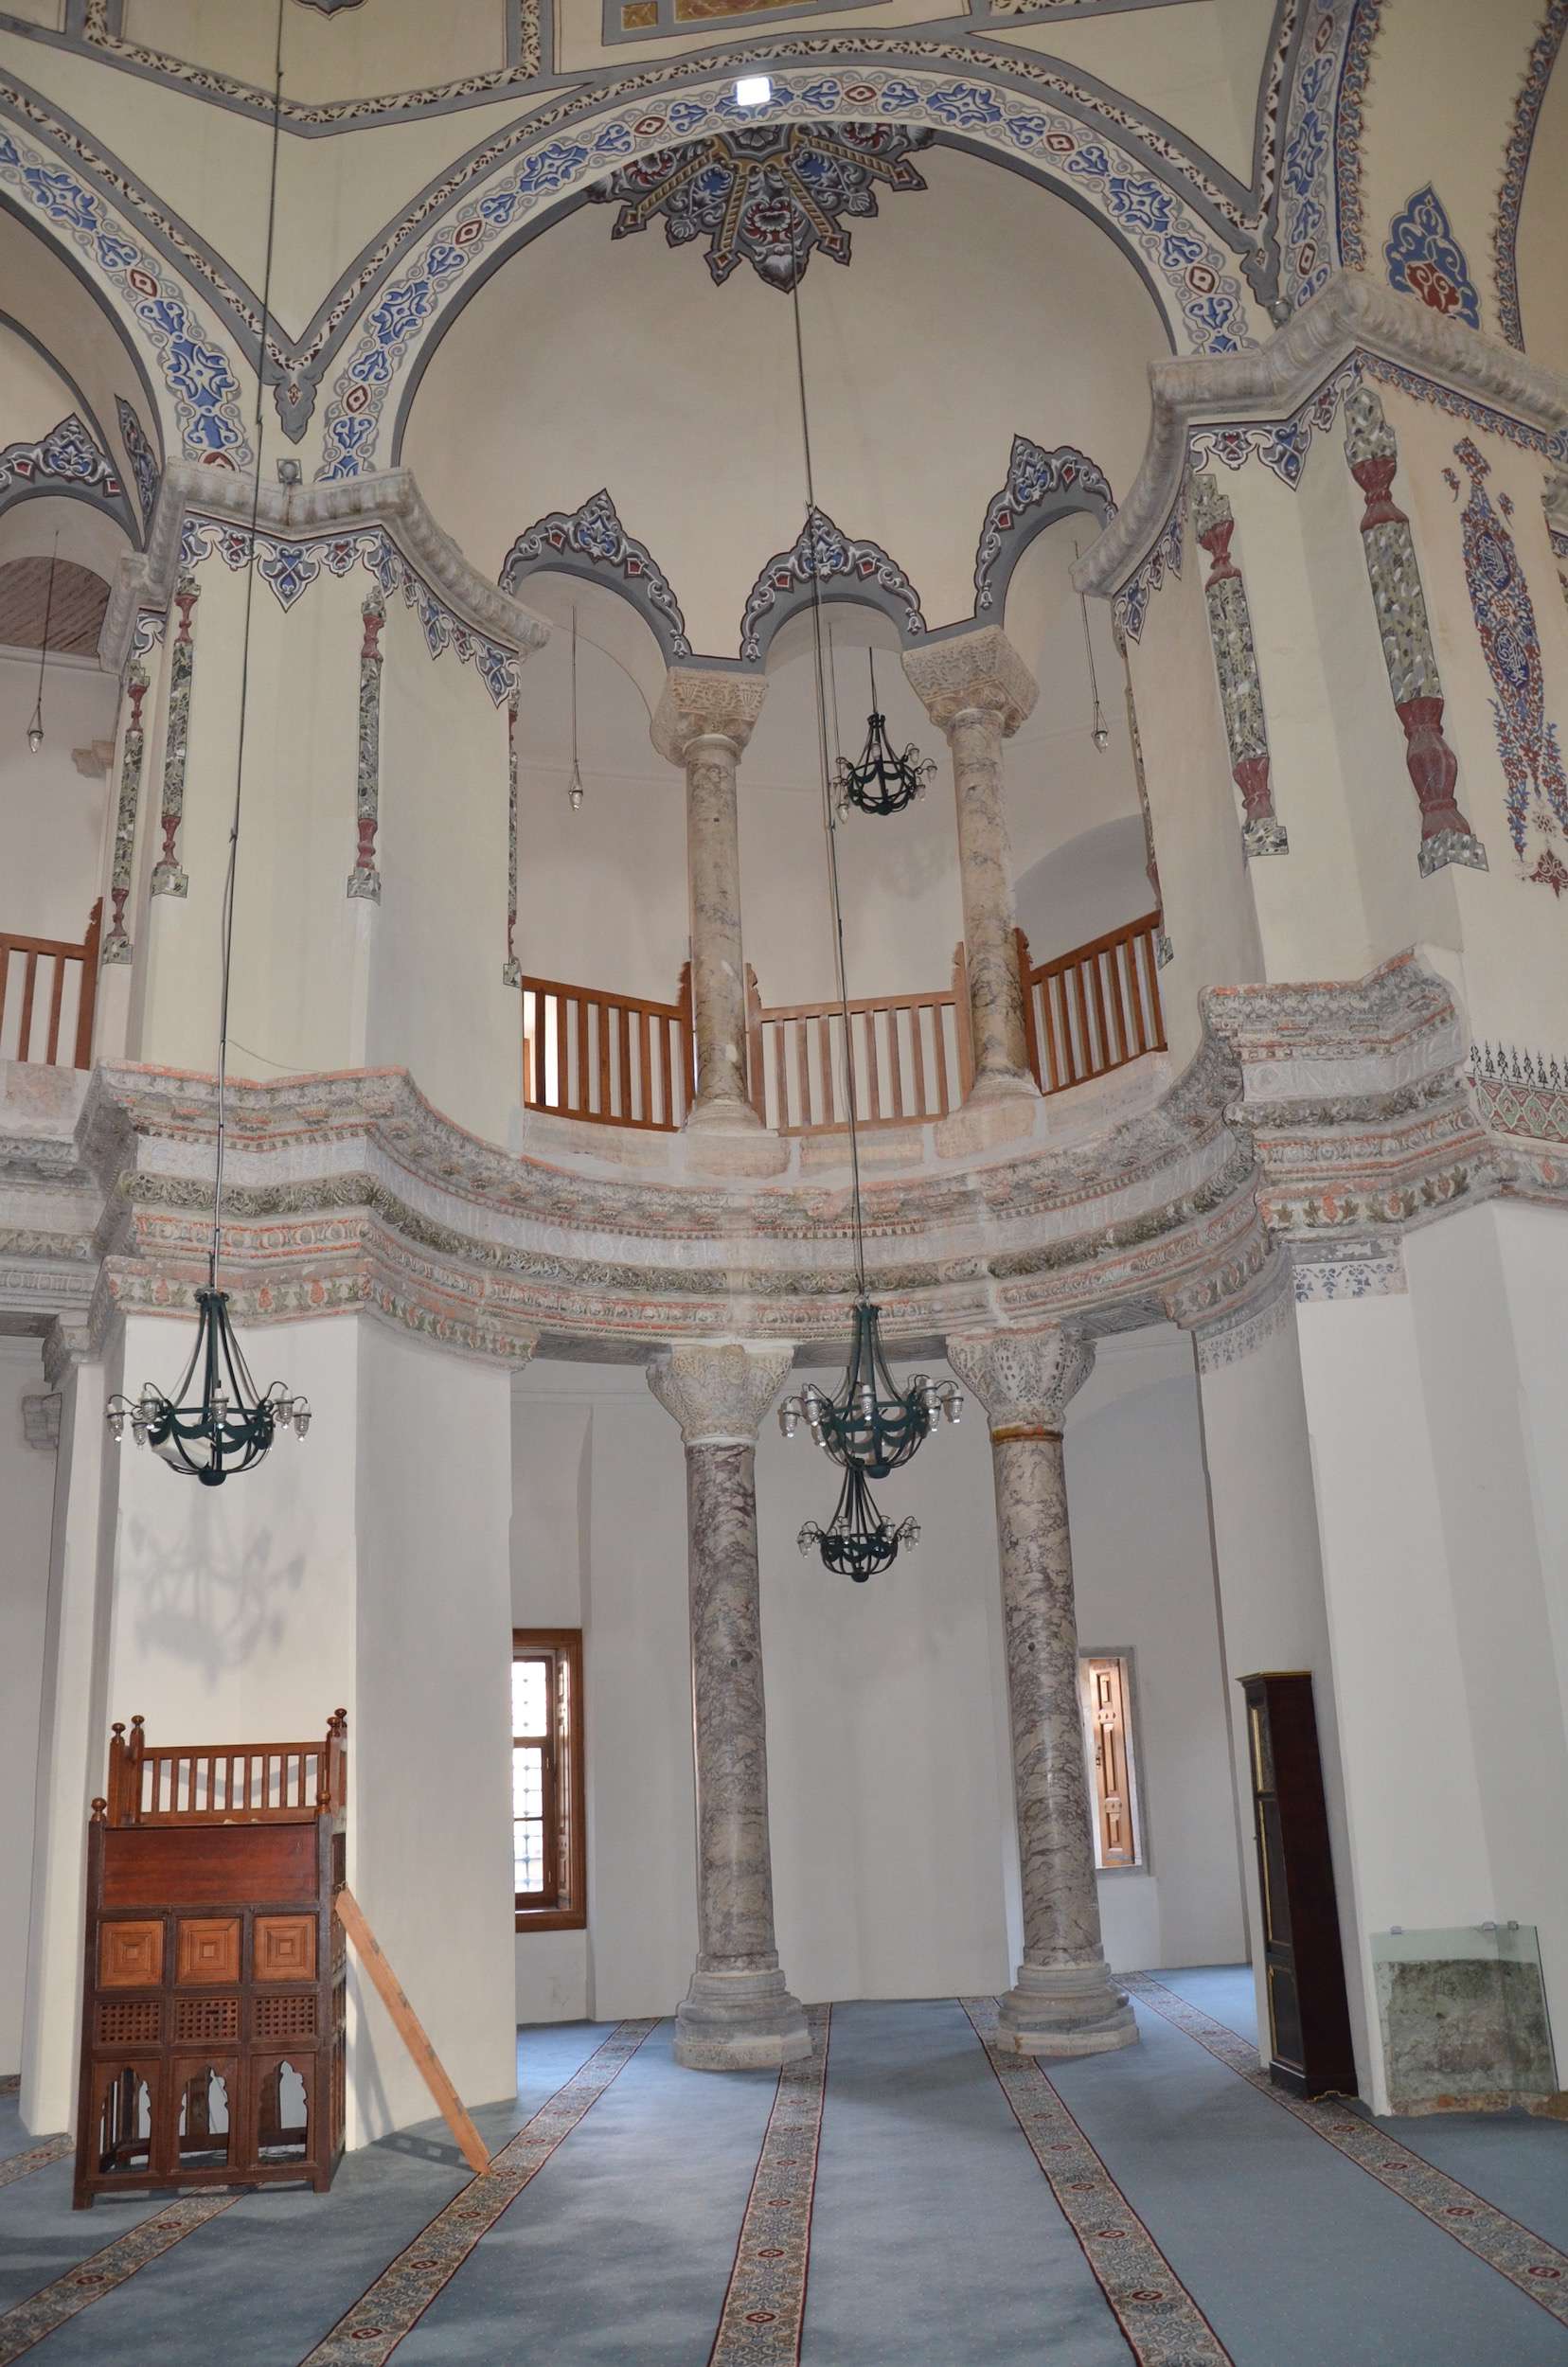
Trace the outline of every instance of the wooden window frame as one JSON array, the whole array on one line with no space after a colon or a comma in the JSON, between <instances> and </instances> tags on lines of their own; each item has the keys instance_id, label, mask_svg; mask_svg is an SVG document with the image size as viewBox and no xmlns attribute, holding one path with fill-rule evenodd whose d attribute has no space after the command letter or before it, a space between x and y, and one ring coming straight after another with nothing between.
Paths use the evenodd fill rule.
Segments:
<instances>
[{"instance_id":1,"label":"wooden window frame","mask_svg":"<svg viewBox=\"0 0 1568 2367\"><path fill-rule=\"evenodd\" d=\"M1141 1747L1137 1724L1137 1695L1134 1654L1129 1649L1079 1649L1079 1682L1096 1875L1119 1876L1149 1873L1149 1865L1146 1814L1141 1792ZM1106 1853L1111 1846L1105 1822L1105 1790L1095 1734L1094 1669L1096 1664L1114 1664L1119 1671L1120 1728L1126 1781L1120 1790L1132 1853L1124 1860L1111 1861Z\"/></svg>"},{"instance_id":2,"label":"wooden window frame","mask_svg":"<svg viewBox=\"0 0 1568 2367\"><path fill-rule=\"evenodd\" d=\"M517 1932L586 1929L585 1761L581 1630L562 1628L513 1628L512 1660L551 1655L565 1665L570 1718L563 1751L560 1743L559 1697L552 1688L552 1727L546 1739L543 1791L546 1847L555 1856L555 1886L543 1904L524 1904L522 1895L514 1893L515 1928Z\"/></svg>"}]
</instances>

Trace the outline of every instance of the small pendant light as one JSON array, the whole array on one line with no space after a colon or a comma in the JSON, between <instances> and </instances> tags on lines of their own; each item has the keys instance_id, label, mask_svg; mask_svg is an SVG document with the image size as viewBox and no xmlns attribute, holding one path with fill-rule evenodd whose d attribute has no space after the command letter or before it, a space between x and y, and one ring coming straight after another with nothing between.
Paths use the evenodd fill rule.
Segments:
<instances>
[{"instance_id":1,"label":"small pendant light","mask_svg":"<svg viewBox=\"0 0 1568 2367\"><path fill-rule=\"evenodd\" d=\"M1111 735L1102 708L1097 686L1097 680L1087 612L1086 596L1079 593L1080 612L1093 703L1092 739L1096 752L1103 755L1108 750ZM1074 549L1075 561L1081 556L1079 545L1075 542Z\"/></svg>"},{"instance_id":2,"label":"small pendant light","mask_svg":"<svg viewBox=\"0 0 1568 2367\"><path fill-rule=\"evenodd\" d=\"M585 793L579 758L578 648L578 633L575 602L571 610L571 689L572 767L568 789L569 805L574 812L581 809Z\"/></svg>"},{"instance_id":3,"label":"small pendant light","mask_svg":"<svg viewBox=\"0 0 1568 2367\"><path fill-rule=\"evenodd\" d=\"M59 535L57 531L51 555L47 580L45 609L35 706L27 733L27 741L29 753L35 756L41 751L45 739L42 703L45 670L48 649L57 562Z\"/></svg>"}]
</instances>

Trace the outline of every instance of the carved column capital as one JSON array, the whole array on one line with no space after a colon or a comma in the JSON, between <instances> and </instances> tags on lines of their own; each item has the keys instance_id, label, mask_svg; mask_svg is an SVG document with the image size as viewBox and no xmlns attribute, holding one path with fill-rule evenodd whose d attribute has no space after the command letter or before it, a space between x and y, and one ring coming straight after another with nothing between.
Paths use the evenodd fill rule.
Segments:
<instances>
[{"instance_id":1,"label":"carved column capital","mask_svg":"<svg viewBox=\"0 0 1568 2367\"><path fill-rule=\"evenodd\" d=\"M1036 681L1001 628L989 626L942 639L903 654L905 675L935 722L946 733L959 715L976 710L997 716L1004 736L1010 736L1033 710L1038 695Z\"/></svg>"},{"instance_id":2,"label":"carved column capital","mask_svg":"<svg viewBox=\"0 0 1568 2367\"><path fill-rule=\"evenodd\" d=\"M681 1343L660 1352L647 1367L648 1385L662 1407L679 1423L686 1445L755 1445L759 1425L792 1367L792 1346L731 1342Z\"/></svg>"},{"instance_id":3,"label":"carved column capital","mask_svg":"<svg viewBox=\"0 0 1568 2367\"><path fill-rule=\"evenodd\" d=\"M947 1361L987 1413L993 1437L1011 1432L1060 1433L1067 1405L1091 1374L1096 1357L1093 1341L1055 1326L1034 1330L1001 1329L982 1334L948 1338Z\"/></svg>"},{"instance_id":4,"label":"carved column capital","mask_svg":"<svg viewBox=\"0 0 1568 2367\"><path fill-rule=\"evenodd\" d=\"M730 740L738 756L746 746L766 696L767 683L761 676L676 667L668 672L650 730L655 747L671 763L684 766L692 741L711 736Z\"/></svg>"}]
</instances>

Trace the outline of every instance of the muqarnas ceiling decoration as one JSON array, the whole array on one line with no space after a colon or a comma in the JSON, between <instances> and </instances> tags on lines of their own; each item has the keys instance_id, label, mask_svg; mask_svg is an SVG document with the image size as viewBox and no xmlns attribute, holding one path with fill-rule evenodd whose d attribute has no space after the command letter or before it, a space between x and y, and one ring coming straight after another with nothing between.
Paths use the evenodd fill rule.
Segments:
<instances>
[{"instance_id":1,"label":"muqarnas ceiling decoration","mask_svg":"<svg viewBox=\"0 0 1568 2367\"><path fill-rule=\"evenodd\" d=\"M813 248L845 265L850 260L849 221L876 217L879 189L922 191L927 185L909 158L933 142L934 133L897 126L817 123L752 126L651 154L615 172L591 191L596 201L621 206L612 235L617 239L644 229L656 215L665 217L667 240L672 248L705 238L711 278L721 286L744 260L768 285L786 292L805 271Z\"/></svg>"}]
</instances>

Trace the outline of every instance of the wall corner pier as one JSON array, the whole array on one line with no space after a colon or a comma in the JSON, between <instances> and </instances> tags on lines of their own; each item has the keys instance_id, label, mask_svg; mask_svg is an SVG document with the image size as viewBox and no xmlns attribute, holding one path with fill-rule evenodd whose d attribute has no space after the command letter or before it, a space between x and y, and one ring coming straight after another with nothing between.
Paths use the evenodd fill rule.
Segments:
<instances>
[{"instance_id":1,"label":"wall corner pier","mask_svg":"<svg viewBox=\"0 0 1568 2367\"><path fill-rule=\"evenodd\" d=\"M1134 2011L1104 1963L1079 1697L1078 1651L1062 1442L1064 1411L1094 1367L1094 1344L1060 1326L949 1337L948 1361L988 1413L992 1444L1014 1781L1022 1864L1025 1951L1014 1986L1001 2001L996 2044L1005 2051L1046 2056L1077 2056L1119 2049L1138 2041Z\"/></svg>"},{"instance_id":2,"label":"wall corner pier","mask_svg":"<svg viewBox=\"0 0 1568 2367\"><path fill-rule=\"evenodd\" d=\"M651 1394L681 1427L686 1458L692 1674L697 1802L699 1954L688 1991L676 2015L675 2060L687 2069L721 2070L777 2067L811 2052L803 2010L788 1989L775 1940L754 1466L757 1430L791 1366L788 1345L717 1342L676 1345L661 1352L647 1370Z\"/></svg>"}]
</instances>

